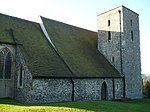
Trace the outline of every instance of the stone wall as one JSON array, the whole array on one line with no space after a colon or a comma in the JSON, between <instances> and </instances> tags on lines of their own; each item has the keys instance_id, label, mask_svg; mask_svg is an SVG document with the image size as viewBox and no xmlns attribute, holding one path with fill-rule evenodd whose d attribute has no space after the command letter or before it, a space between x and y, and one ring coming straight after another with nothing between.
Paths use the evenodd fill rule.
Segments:
<instances>
[{"instance_id":1,"label":"stone wall","mask_svg":"<svg viewBox=\"0 0 150 112\"><path fill-rule=\"evenodd\" d=\"M33 79L32 96L32 102L35 103L40 103L53 102L57 102L72 101L72 87L71 80L67 79Z\"/></svg>"},{"instance_id":2,"label":"stone wall","mask_svg":"<svg viewBox=\"0 0 150 112\"><path fill-rule=\"evenodd\" d=\"M32 97L32 103L39 103L56 102L73 101L77 101L94 100L101 100L101 87L103 82L106 82L107 86L107 98L108 100L112 100L113 98L113 80L112 78L102 79L94 79L90 78L92 79L72 79L74 81L70 81L72 80L70 79L33 79L32 92L31 91ZM117 99L118 98L122 98L123 94L122 79L115 79L114 82L116 94ZM118 84L118 88L116 87Z\"/></svg>"},{"instance_id":3,"label":"stone wall","mask_svg":"<svg viewBox=\"0 0 150 112\"><path fill-rule=\"evenodd\" d=\"M117 79L114 79L115 89L115 99L121 98L125 97L123 95L123 90L124 92L123 87L123 79L117 78L119 79L115 78Z\"/></svg>"},{"instance_id":4,"label":"stone wall","mask_svg":"<svg viewBox=\"0 0 150 112\"><path fill-rule=\"evenodd\" d=\"M16 46L16 67L15 82L15 93L14 98L21 101L27 102L31 102L31 96L32 80L32 76L26 64L22 54L21 52L21 48L19 48L23 46ZM18 83L19 79L18 76L19 78L18 74L19 75L20 66L22 66L23 69L22 70L23 74L22 79L23 83L22 87L19 87Z\"/></svg>"},{"instance_id":5,"label":"stone wall","mask_svg":"<svg viewBox=\"0 0 150 112\"><path fill-rule=\"evenodd\" d=\"M99 100L100 98L100 94L101 90L100 89L101 83L99 79L74 79L74 87L75 85L74 90L74 97L75 101L90 100Z\"/></svg>"},{"instance_id":6,"label":"stone wall","mask_svg":"<svg viewBox=\"0 0 150 112\"><path fill-rule=\"evenodd\" d=\"M125 73L126 87L126 93L127 97L134 98L142 98L142 84L141 71L140 46L139 22L139 15L129 9L125 8L123 8L123 30L124 34L123 36L123 40L125 43L122 50L123 54L123 59L124 57L123 64L123 72ZM131 38L131 31L133 32L133 36Z\"/></svg>"},{"instance_id":7,"label":"stone wall","mask_svg":"<svg viewBox=\"0 0 150 112\"><path fill-rule=\"evenodd\" d=\"M139 21L138 14L123 6L119 6L121 7L118 7L98 15L98 49L109 61L121 74L125 76L125 87L126 97L129 98L142 98L142 88L141 69L140 52L140 48L139 29ZM111 38L112 39L108 40L108 34L109 30L111 33ZM132 38L131 36L131 30L133 34ZM111 24L108 24L108 20L109 22Z\"/></svg>"},{"instance_id":8,"label":"stone wall","mask_svg":"<svg viewBox=\"0 0 150 112\"><path fill-rule=\"evenodd\" d=\"M122 8L120 7L118 7L114 9L101 14L97 16L97 21L98 19L97 23L98 29L98 50L105 56L108 61L110 61L113 66L121 73L121 64L120 47L120 35L122 35L122 29L120 29L120 24L119 20L120 16L118 10L122 10ZM108 31L110 31L111 35L111 39L109 41L108 38ZM110 21L110 25L108 25L108 21Z\"/></svg>"}]
</instances>

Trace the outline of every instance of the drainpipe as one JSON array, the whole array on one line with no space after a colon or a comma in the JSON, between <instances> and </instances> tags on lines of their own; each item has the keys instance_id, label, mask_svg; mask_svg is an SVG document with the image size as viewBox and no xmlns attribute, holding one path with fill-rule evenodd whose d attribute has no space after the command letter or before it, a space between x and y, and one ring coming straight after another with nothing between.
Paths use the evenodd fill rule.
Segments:
<instances>
[{"instance_id":1,"label":"drainpipe","mask_svg":"<svg viewBox=\"0 0 150 112\"><path fill-rule=\"evenodd\" d=\"M72 78L71 77L72 89L72 101L74 101L74 82Z\"/></svg>"},{"instance_id":2,"label":"drainpipe","mask_svg":"<svg viewBox=\"0 0 150 112\"><path fill-rule=\"evenodd\" d=\"M123 86L124 84L123 89L123 98L127 97L126 96L125 89L126 91L125 86L125 75L123 78Z\"/></svg>"},{"instance_id":3,"label":"drainpipe","mask_svg":"<svg viewBox=\"0 0 150 112\"><path fill-rule=\"evenodd\" d=\"M114 78L113 78L112 82L113 80L113 99L115 99L115 89Z\"/></svg>"},{"instance_id":4,"label":"drainpipe","mask_svg":"<svg viewBox=\"0 0 150 112\"><path fill-rule=\"evenodd\" d=\"M121 10L118 10L119 14L119 18L120 30L120 57L121 61L120 59L121 63L121 72L123 75L123 95L124 99L126 95L125 90L126 92L125 87L125 74L123 72L123 61L122 57L123 59L122 50L122 38L121 31L122 33L121 29L122 31L121 20Z\"/></svg>"}]
</instances>

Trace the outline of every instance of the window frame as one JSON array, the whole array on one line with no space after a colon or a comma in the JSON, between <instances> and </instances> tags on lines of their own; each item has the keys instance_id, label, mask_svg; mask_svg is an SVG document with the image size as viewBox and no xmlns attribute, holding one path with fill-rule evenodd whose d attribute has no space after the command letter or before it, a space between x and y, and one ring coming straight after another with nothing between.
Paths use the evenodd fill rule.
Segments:
<instances>
[{"instance_id":1,"label":"window frame","mask_svg":"<svg viewBox=\"0 0 150 112\"><path fill-rule=\"evenodd\" d=\"M2 79L4 79L4 54L2 50L0 52L0 72L2 72L0 76L1 76L3 77L0 77L0 81Z\"/></svg>"},{"instance_id":2,"label":"window frame","mask_svg":"<svg viewBox=\"0 0 150 112\"><path fill-rule=\"evenodd\" d=\"M13 57L11 52L9 48L5 47L2 47L4 48L0 49L0 53L3 54L3 60L2 58L3 62L3 66L2 64L3 68L2 66L3 69L2 78L0 78L0 80L12 80L12 63ZM10 64L10 77L8 78L6 78L6 72L4 72L8 70L6 68L7 66L6 65L7 55L10 54L10 60L9 58Z\"/></svg>"}]
</instances>

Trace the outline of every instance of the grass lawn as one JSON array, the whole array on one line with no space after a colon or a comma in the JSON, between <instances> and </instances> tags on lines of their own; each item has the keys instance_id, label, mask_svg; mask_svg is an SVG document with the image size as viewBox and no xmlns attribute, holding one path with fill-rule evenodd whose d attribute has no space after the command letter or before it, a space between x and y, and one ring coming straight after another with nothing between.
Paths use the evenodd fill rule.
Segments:
<instances>
[{"instance_id":1,"label":"grass lawn","mask_svg":"<svg viewBox=\"0 0 150 112\"><path fill-rule=\"evenodd\" d=\"M150 99L139 99L126 101L122 102L106 101L89 101L75 102L57 103L38 104L31 104L21 103L14 100L8 99L0 99L0 112L150 112Z\"/></svg>"}]
</instances>

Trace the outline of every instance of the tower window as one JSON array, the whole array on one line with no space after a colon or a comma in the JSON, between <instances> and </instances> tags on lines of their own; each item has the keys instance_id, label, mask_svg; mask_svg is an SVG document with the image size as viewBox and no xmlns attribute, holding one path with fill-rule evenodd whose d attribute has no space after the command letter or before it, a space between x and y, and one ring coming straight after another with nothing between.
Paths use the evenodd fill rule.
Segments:
<instances>
[{"instance_id":1,"label":"tower window","mask_svg":"<svg viewBox=\"0 0 150 112\"><path fill-rule=\"evenodd\" d=\"M114 57L112 57L112 62L114 62Z\"/></svg>"},{"instance_id":2,"label":"tower window","mask_svg":"<svg viewBox=\"0 0 150 112\"><path fill-rule=\"evenodd\" d=\"M132 27L132 18L130 21Z\"/></svg>"},{"instance_id":3,"label":"tower window","mask_svg":"<svg viewBox=\"0 0 150 112\"><path fill-rule=\"evenodd\" d=\"M108 31L108 39L109 43L111 39L111 33L112 32Z\"/></svg>"},{"instance_id":4,"label":"tower window","mask_svg":"<svg viewBox=\"0 0 150 112\"><path fill-rule=\"evenodd\" d=\"M131 31L131 39L133 42L133 31Z\"/></svg>"},{"instance_id":5,"label":"tower window","mask_svg":"<svg viewBox=\"0 0 150 112\"><path fill-rule=\"evenodd\" d=\"M108 20L108 26L110 26L110 20Z\"/></svg>"}]
</instances>

